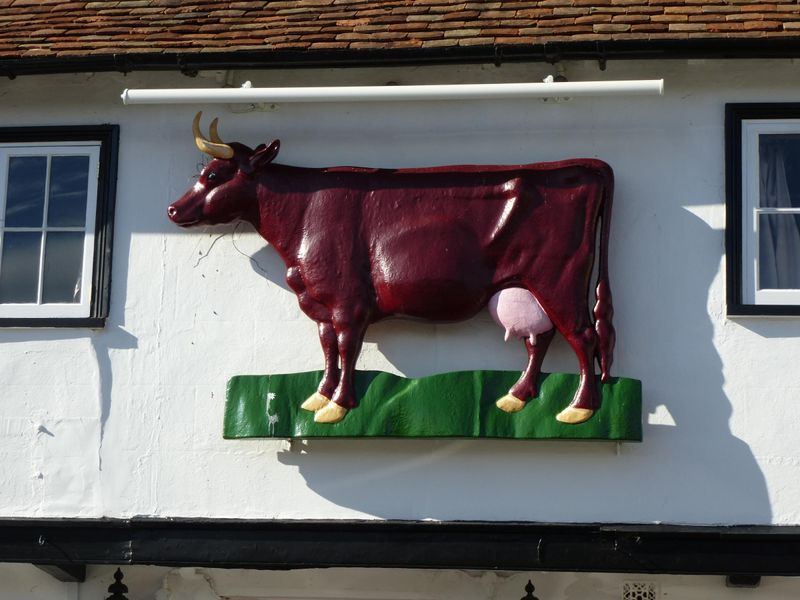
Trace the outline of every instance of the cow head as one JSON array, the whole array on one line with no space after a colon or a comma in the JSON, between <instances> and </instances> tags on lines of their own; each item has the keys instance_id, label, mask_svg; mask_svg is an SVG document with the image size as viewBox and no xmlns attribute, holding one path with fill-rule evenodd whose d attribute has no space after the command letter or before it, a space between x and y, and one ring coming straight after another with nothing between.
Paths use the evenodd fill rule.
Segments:
<instances>
[{"instance_id":1,"label":"cow head","mask_svg":"<svg viewBox=\"0 0 800 600\"><path fill-rule=\"evenodd\" d=\"M272 161L279 151L280 142L276 139L269 146L261 145L254 150L235 142L227 144L221 140L217 131L217 119L213 120L210 127L210 140L206 139L200 131L199 124L202 113L198 112L193 121L193 132L197 147L214 158L202 170L195 185L168 207L167 215L175 223L184 227L201 224L211 225L230 222L252 213L256 199L256 183L254 174Z\"/></svg>"}]
</instances>

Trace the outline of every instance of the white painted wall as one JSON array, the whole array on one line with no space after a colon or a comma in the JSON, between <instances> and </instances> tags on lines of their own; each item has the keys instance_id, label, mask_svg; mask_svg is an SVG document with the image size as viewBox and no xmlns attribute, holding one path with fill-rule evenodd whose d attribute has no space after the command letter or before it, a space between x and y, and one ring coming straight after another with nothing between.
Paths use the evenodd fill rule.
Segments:
<instances>
[{"instance_id":1,"label":"white painted wall","mask_svg":"<svg viewBox=\"0 0 800 600\"><path fill-rule=\"evenodd\" d=\"M565 74L572 80L665 77L664 98L579 99L564 103L537 101L281 106L278 111L235 114L225 106L123 107L117 97L124 87L216 86L213 72L194 80L175 74L108 74L20 78L0 84L0 126L119 123L121 135L111 314L106 330L0 330L0 374L4 389L0 418L0 516L39 517L161 516L267 518L360 518L800 524L800 453L795 432L800 391L800 319L724 318L724 202L723 111L725 101L796 101L797 66L791 62L611 62L604 73L593 63L568 63ZM566 442L314 440L294 446L272 440L224 441L221 436L225 383L234 374L292 372L322 367L314 324L302 315L282 280L283 269L275 253L245 227L184 231L168 223L164 208L191 184L202 159L190 136L190 118L200 109L220 117L222 137L252 143L282 139L280 162L299 165L419 166L461 163L521 163L592 155L610 162L618 175L610 258L618 337L614 372L643 380L646 421L643 444L573 443ZM522 367L525 355L517 344L504 345L501 332L485 314L465 324L440 326L394 321L372 327L359 366L417 376L457 369ZM346 71L253 72L241 75L257 85L362 84L539 80L552 69L544 64L473 67ZM552 346L544 369L575 371L577 364L561 340Z\"/></svg>"}]
</instances>

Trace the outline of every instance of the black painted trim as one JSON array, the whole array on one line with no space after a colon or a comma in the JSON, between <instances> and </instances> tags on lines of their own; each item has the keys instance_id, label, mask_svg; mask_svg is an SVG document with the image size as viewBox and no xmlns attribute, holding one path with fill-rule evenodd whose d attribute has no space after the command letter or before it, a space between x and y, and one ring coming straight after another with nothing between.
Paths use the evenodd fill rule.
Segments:
<instances>
[{"instance_id":1,"label":"black painted trim","mask_svg":"<svg viewBox=\"0 0 800 600\"><path fill-rule=\"evenodd\" d=\"M800 305L768 305L746 304L743 300L743 281L742 266L743 262L742 237L742 175L741 171L742 151L742 121L749 119L800 119L800 103L732 103L725 106L726 231L725 235L727 288L726 293L727 315L732 317L739 316L800 316Z\"/></svg>"},{"instance_id":2,"label":"black painted trim","mask_svg":"<svg viewBox=\"0 0 800 600\"><path fill-rule=\"evenodd\" d=\"M85 318L0 318L0 327L103 328L109 312L111 273L119 136L119 125L20 127L0 127L0 143L17 142L68 142L97 141L101 144L100 151L95 222L95 237L92 280L92 293L89 316Z\"/></svg>"},{"instance_id":3,"label":"black painted trim","mask_svg":"<svg viewBox=\"0 0 800 600\"><path fill-rule=\"evenodd\" d=\"M85 581L86 577L86 565L81 564L77 565L64 564L58 565L38 564L34 564L34 566L61 582L67 582L80 583Z\"/></svg>"},{"instance_id":4,"label":"black painted trim","mask_svg":"<svg viewBox=\"0 0 800 600\"><path fill-rule=\"evenodd\" d=\"M741 173L738 167L741 163L741 117L738 116L742 105L726 104L725 111L725 161L726 207L725 247L726 267L726 303L728 316L739 315L742 308L742 234L741 211L742 207L741 190Z\"/></svg>"},{"instance_id":5,"label":"black painted trim","mask_svg":"<svg viewBox=\"0 0 800 600\"><path fill-rule=\"evenodd\" d=\"M71 520L0 519L0 562L60 565L122 564L230 568L282 569L340 567L373 567L534 571L567 571L726 575L800 575L800 526L698 526L583 524L551 524L519 522L298 521L192 520L186 519Z\"/></svg>"},{"instance_id":6,"label":"black painted trim","mask_svg":"<svg viewBox=\"0 0 800 600\"><path fill-rule=\"evenodd\" d=\"M598 42L553 42L542 44L516 44L422 49L418 48L375 50L273 50L255 51L142 53L59 57L33 57L0 59L0 76L14 77L22 75L108 71L127 72L145 70L178 71L192 76L200 70L234 69L259 69L392 66L415 66L425 64L462 64L526 62L544 62L553 63L564 60L597 60L602 63L608 60L633 59L718 58L800 58L800 35L796 38L752 39L625 40Z\"/></svg>"}]
</instances>

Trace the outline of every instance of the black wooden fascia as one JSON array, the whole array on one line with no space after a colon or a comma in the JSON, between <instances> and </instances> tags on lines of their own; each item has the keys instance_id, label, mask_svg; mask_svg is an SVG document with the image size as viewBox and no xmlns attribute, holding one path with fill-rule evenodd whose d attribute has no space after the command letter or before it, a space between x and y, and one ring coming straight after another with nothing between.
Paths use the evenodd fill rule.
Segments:
<instances>
[{"instance_id":1,"label":"black wooden fascia","mask_svg":"<svg viewBox=\"0 0 800 600\"><path fill-rule=\"evenodd\" d=\"M194 520L189 519L67 520L0 519L0 562L52 565L65 569L94 564L182 566L255 569L281 569L349 567L640 573L712 575L800 576L800 526L730 526L710 527L661 525L563 524L516 522L309 521Z\"/></svg>"}]
</instances>

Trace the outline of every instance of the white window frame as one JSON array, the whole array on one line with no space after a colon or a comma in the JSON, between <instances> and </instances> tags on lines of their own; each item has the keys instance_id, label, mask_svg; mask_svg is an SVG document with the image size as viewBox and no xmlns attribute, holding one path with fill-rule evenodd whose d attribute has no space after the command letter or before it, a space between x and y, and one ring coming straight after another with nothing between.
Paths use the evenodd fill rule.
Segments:
<instances>
[{"instance_id":1,"label":"white window frame","mask_svg":"<svg viewBox=\"0 0 800 600\"><path fill-rule=\"evenodd\" d=\"M796 119L746 119L742 121L742 161L741 165L742 185L741 221L742 225L742 298L746 304L757 305L800 305L800 289L759 289L759 216L773 214L800 214L800 208L768 208L760 207L760 163L759 144L761 135L778 134L800 134L800 118Z\"/></svg>"},{"instance_id":2,"label":"white window frame","mask_svg":"<svg viewBox=\"0 0 800 600\"><path fill-rule=\"evenodd\" d=\"M55 227L47 225L50 186L46 184L43 212L43 223L41 227L10 227L11 232L42 232L39 255L37 303L0 303L0 318L89 318L91 310L95 223L101 142L91 141L78 142L22 143L0 143L0 228L0 257L6 232L5 217L8 170L10 157L33 156L47 157L46 183L49 183L51 159L57 156L89 156L89 164L86 207L86 219L83 227ZM69 231L84 233L83 254L81 273L80 303L42 303L43 276L47 233L53 231Z\"/></svg>"}]
</instances>

